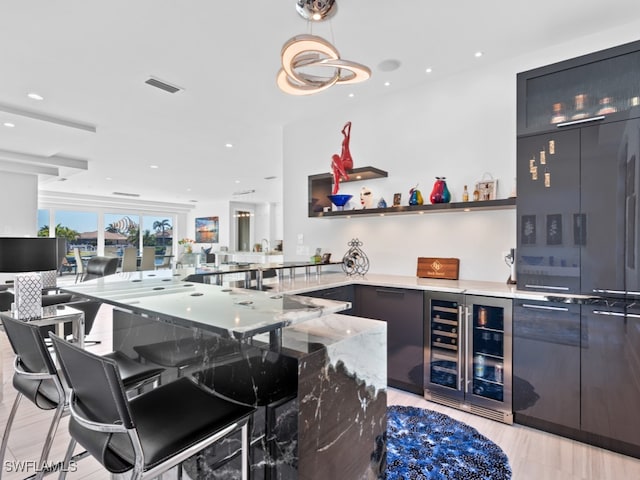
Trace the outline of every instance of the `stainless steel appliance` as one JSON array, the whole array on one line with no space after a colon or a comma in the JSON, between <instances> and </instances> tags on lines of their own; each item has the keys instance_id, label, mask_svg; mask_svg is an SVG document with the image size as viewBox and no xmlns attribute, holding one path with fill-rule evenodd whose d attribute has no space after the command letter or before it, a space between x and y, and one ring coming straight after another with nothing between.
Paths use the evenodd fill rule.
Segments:
<instances>
[{"instance_id":1,"label":"stainless steel appliance","mask_svg":"<svg viewBox=\"0 0 640 480\"><path fill-rule=\"evenodd\" d=\"M507 299L469 295L428 292L425 299L425 365L424 394L426 399L509 424L513 423L512 402L512 301Z\"/></svg>"}]
</instances>

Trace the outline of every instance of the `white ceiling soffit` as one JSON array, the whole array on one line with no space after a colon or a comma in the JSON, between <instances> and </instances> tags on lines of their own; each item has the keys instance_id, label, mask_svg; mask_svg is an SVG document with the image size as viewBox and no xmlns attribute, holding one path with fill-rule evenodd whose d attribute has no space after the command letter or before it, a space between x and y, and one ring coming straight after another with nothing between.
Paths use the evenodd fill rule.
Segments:
<instances>
[{"instance_id":1,"label":"white ceiling soffit","mask_svg":"<svg viewBox=\"0 0 640 480\"><path fill-rule=\"evenodd\" d=\"M21 163L32 164L38 164L47 166L64 167L81 170L88 170L88 160L83 159L68 157L60 155L44 156L6 150L0 149L0 159L10 160Z\"/></svg>"},{"instance_id":2,"label":"white ceiling soffit","mask_svg":"<svg viewBox=\"0 0 640 480\"><path fill-rule=\"evenodd\" d=\"M22 163L15 162L4 160L0 160L0 171L14 173L21 173L25 174L57 176L59 175L59 169L56 167L42 165Z\"/></svg>"},{"instance_id":3,"label":"white ceiling soffit","mask_svg":"<svg viewBox=\"0 0 640 480\"><path fill-rule=\"evenodd\" d=\"M87 123L46 114L39 112L3 103L0 103L0 110L8 113L47 122L82 130L87 131L92 133L96 133L97 129L95 125Z\"/></svg>"}]
</instances>

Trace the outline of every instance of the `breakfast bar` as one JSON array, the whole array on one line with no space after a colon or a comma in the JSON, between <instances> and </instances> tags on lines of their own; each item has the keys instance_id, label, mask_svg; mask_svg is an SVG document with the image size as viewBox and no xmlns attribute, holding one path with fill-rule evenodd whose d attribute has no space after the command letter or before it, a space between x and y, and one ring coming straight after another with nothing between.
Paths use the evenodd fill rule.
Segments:
<instances>
[{"instance_id":1,"label":"breakfast bar","mask_svg":"<svg viewBox=\"0 0 640 480\"><path fill-rule=\"evenodd\" d=\"M351 303L302 296L241 289L183 281L191 271L167 271L118 274L65 288L67 292L113 305L113 348L141 361L164 366L163 383L186 375L220 396L257 407L252 424L251 458L253 478L303 479L340 478L377 478L385 465L386 395L386 323L379 321L340 315ZM193 477L211 473L210 479L225 472L233 479L234 462L223 463L235 450L236 440L232 438L223 447L209 448L184 464Z\"/></svg>"}]
</instances>

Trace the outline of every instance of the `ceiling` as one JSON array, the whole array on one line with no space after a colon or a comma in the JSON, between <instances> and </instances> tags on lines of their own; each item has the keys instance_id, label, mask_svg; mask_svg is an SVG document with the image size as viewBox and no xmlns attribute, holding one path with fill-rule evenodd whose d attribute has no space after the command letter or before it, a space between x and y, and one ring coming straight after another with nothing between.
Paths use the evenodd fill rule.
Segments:
<instances>
[{"instance_id":1,"label":"ceiling","mask_svg":"<svg viewBox=\"0 0 640 480\"><path fill-rule=\"evenodd\" d=\"M640 3L636 0L539 0L535 2L492 1L427 2L423 0L371 1L338 0L338 13L329 21L311 26L296 13L295 0L273 0L251 4L236 1L184 0L2 0L0 14L0 172L46 167L59 169L40 174L41 190L112 196L114 192L140 194L140 199L178 203L203 202L212 200L279 201L282 190L282 125L343 106L368 102L375 97L429 82L450 74L573 39L640 19ZM294 35L311 32L328 39L338 48L343 58L368 65L374 73L369 81L355 85L339 85L314 96L294 97L281 93L274 84L283 43ZM172 95L143 83L152 76L185 89ZM380 70L380 62L396 58L401 66L390 73ZM35 91L45 99L37 102L26 95ZM480 59L473 57L478 49L486 53ZM249 195L234 193L253 190Z\"/></svg>"}]
</instances>

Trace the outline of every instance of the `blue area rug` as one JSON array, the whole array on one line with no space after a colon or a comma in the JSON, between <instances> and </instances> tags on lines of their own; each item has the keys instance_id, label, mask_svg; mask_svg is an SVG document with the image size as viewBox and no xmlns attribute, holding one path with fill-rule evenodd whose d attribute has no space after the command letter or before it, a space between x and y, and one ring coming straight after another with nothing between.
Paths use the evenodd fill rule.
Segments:
<instances>
[{"instance_id":1,"label":"blue area rug","mask_svg":"<svg viewBox=\"0 0 640 480\"><path fill-rule=\"evenodd\" d=\"M511 479L511 469L506 455L496 444L482 435L475 429L446 415L433 411L413 407L389 406L387 414L387 480L411 480L438 479L474 480L479 479L504 480Z\"/></svg>"}]
</instances>

